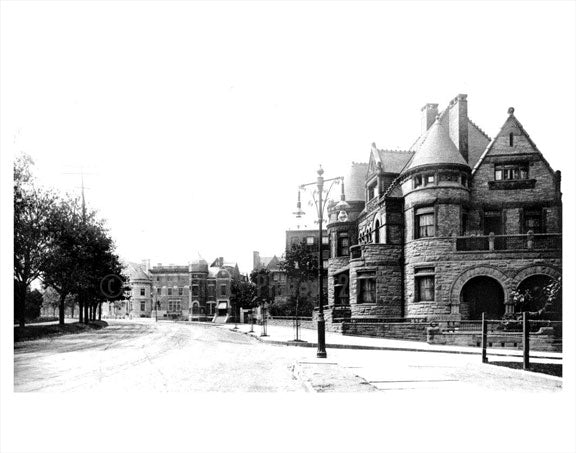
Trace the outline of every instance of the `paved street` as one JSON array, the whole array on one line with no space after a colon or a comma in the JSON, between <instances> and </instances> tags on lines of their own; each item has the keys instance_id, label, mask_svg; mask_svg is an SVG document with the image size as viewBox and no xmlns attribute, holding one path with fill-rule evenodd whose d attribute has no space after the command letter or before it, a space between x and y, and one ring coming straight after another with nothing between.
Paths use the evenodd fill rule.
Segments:
<instances>
[{"instance_id":1,"label":"paved street","mask_svg":"<svg viewBox=\"0 0 576 453\"><path fill-rule=\"evenodd\" d=\"M267 344L246 334L232 331L232 325L220 326L187 323L157 322L143 320L109 320L110 326L101 330L15 344L15 390L55 392L80 390L113 391L208 392L212 391L301 392L308 391L331 392L381 391L388 392L406 391L449 392L508 391L549 392L561 389L561 379L480 363L478 355L385 350L337 349L329 348L328 360L315 359L315 348L297 347ZM281 328L271 326L269 341L282 334ZM240 326L242 332L248 326Z\"/></svg>"}]
</instances>

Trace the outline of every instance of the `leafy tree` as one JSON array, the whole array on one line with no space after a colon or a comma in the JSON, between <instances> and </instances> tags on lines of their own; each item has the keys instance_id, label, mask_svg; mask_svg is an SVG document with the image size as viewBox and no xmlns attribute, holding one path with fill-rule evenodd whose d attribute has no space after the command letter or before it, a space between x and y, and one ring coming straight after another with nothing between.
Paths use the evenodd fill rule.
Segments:
<instances>
[{"instance_id":1,"label":"leafy tree","mask_svg":"<svg viewBox=\"0 0 576 453\"><path fill-rule=\"evenodd\" d=\"M16 158L14 165L14 279L15 315L21 327L25 326L26 314L25 303L30 284L40 277L41 269L47 258L47 253L52 241L52 232L48 226L56 198L54 194L36 187L34 179L31 173L32 160L29 155L22 154Z\"/></svg>"},{"instance_id":2,"label":"leafy tree","mask_svg":"<svg viewBox=\"0 0 576 453\"><path fill-rule=\"evenodd\" d=\"M46 287L42 295L43 297L43 302L42 306L44 309L48 309L52 311L52 316L56 316L56 310L58 310L60 303L60 297L58 293L54 288L50 287ZM75 295L69 294L65 301L65 306L71 309L72 316L74 316L74 310L77 303Z\"/></svg>"},{"instance_id":3,"label":"leafy tree","mask_svg":"<svg viewBox=\"0 0 576 453\"><path fill-rule=\"evenodd\" d=\"M255 286L255 296L259 304L265 303L268 304L272 302L274 297L273 288L270 272L267 268L263 268L252 270L250 275L250 279L251 283Z\"/></svg>"},{"instance_id":4,"label":"leafy tree","mask_svg":"<svg viewBox=\"0 0 576 453\"><path fill-rule=\"evenodd\" d=\"M251 309L257 306L256 291L256 286L254 283L240 279L232 279L231 284L231 294L230 301L234 309L235 315L235 319L239 320L239 309Z\"/></svg>"},{"instance_id":5,"label":"leafy tree","mask_svg":"<svg viewBox=\"0 0 576 453\"><path fill-rule=\"evenodd\" d=\"M78 199L63 199L57 206L51 218L51 229L55 232L52 245L49 251L47 260L42 268L42 277L45 285L53 288L59 294L59 321L63 325L66 299L73 294L78 296L80 312L80 320L86 323L96 318L96 309L100 313L102 300L123 300L127 277L123 273L119 258L114 252L114 243L101 222L97 220L95 212L87 212Z\"/></svg>"},{"instance_id":6,"label":"leafy tree","mask_svg":"<svg viewBox=\"0 0 576 453\"><path fill-rule=\"evenodd\" d=\"M25 300L25 306L24 313L26 321L30 321L35 319L39 317L41 308L43 303L43 296L41 292L37 289L31 290L28 288L26 293ZM14 299L15 305L15 313L16 311L16 299Z\"/></svg>"},{"instance_id":7,"label":"leafy tree","mask_svg":"<svg viewBox=\"0 0 576 453\"><path fill-rule=\"evenodd\" d=\"M314 308L314 294L317 290L318 264L318 258L316 254L310 253L309 248L303 243L294 244L286 253L284 258L279 267L286 273L290 291L290 296L287 302L279 304L276 310L282 310L285 314L311 316Z\"/></svg>"},{"instance_id":8,"label":"leafy tree","mask_svg":"<svg viewBox=\"0 0 576 453\"><path fill-rule=\"evenodd\" d=\"M532 319L553 318L561 318L562 308L562 286L561 277L557 280L554 280L541 288L534 289L516 290L512 291L511 297L518 312L527 311ZM541 307L535 310L530 310L531 307Z\"/></svg>"}]
</instances>

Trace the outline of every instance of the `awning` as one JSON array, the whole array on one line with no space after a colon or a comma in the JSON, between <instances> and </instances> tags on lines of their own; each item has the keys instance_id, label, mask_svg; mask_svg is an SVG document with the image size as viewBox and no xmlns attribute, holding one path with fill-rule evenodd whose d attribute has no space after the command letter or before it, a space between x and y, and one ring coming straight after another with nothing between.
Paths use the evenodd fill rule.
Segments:
<instances>
[{"instance_id":1,"label":"awning","mask_svg":"<svg viewBox=\"0 0 576 453\"><path fill-rule=\"evenodd\" d=\"M226 309L228 308L227 303L228 302L219 302L217 308L220 309Z\"/></svg>"}]
</instances>

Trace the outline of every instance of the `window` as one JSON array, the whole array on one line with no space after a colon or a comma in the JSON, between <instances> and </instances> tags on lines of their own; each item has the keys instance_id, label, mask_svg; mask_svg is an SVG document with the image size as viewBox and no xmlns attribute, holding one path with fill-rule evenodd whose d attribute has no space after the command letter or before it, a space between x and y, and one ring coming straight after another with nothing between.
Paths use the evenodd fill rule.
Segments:
<instances>
[{"instance_id":1,"label":"window","mask_svg":"<svg viewBox=\"0 0 576 453\"><path fill-rule=\"evenodd\" d=\"M528 165L525 163L521 163L517 164L496 164L495 167L494 178L496 181L505 180L515 180L528 179Z\"/></svg>"},{"instance_id":2,"label":"window","mask_svg":"<svg viewBox=\"0 0 576 453\"><path fill-rule=\"evenodd\" d=\"M467 231L468 227L468 211L464 210L461 215L461 229L460 233L461 235L465 235Z\"/></svg>"},{"instance_id":3,"label":"window","mask_svg":"<svg viewBox=\"0 0 576 453\"><path fill-rule=\"evenodd\" d=\"M157 289L157 294L160 295L161 295L162 289L163 288L159 287Z\"/></svg>"},{"instance_id":4,"label":"window","mask_svg":"<svg viewBox=\"0 0 576 453\"><path fill-rule=\"evenodd\" d=\"M377 186L376 181L368 186L368 200L370 200L374 198L376 193L376 188Z\"/></svg>"},{"instance_id":5,"label":"window","mask_svg":"<svg viewBox=\"0 0 576 453\"><path fill-rule=\"evenodd\" d=\"M280 281L282 282L286 282L286 274L282 273L280 275Z\"/></svg>"},{"instance_id":6,"label":"window","mask_svg":"<svg viewBox=\"0 0 576 453\"><path fill-rule=\"evenodd\" d=\"M298 245L299 241L300 240L296 237L292 237L290 242L291 242L292 247L293 246Z\"/></svg>"},{"instance_id":7,"label":"window","mask_svg":"<svg viewBox=\"0 0 576 453\"><path fill-rule=\"evenodd\" d=\"M279 282L279 274L275 272L274 274L273 272L273 281L277 282L278 280Z\"/></svg>"},{"instance_id":8,"label":"window","mask_svg":"<svg viewBox=\"0 0 576 453\"><path fill-rule=\"evenodd\" d=\"M144 301L140 301L140 311L144 312L145 310L146 312L146 302Z\"/></svg>"},{"instance_id":9,"label":"window","mask_svg":"<svg viewBox=\"0 0 576 453\"><path fill-rule=\"evenodd\" d=\"M172 294L172 288L168 288L168 296L171 296Z\"/></svg>"},{"instance_id":10,"label":"window","mask_svg":"<svg viewBox=\"0 0 576 453\"><path fill-rule=\"evenodd\" d=\"M424 185L431 185L435 184L435 175L433 174L429 174L424 176Z\"/></svg>"},{"instance_id":11,"label":"window","mask_svg":"<svg viewBox=\"0 0 576 453\"><path fill-rule=\"evenodd\" d=\"M184 288L180 287L178 289L178 295L181 296L183 295L183 289Z\"/></svg>"},{"instance_id":12,"label":"window","mask_svg":"<svg viewBox=\"0 0 576 453\"><path fill-rule=\"evenodd\" d=\"M468 178L468 176L464 174L462 174L461 177L461 182L462 186L467 187L468 187L469 183Z\"/></svg>"},{"instance_id":13,"label":"window","mask_svg":"<svg viewBox=\"0 0 576 453\"><path fill-rule=\"evenodd\" d=\"M421 208L416 210L415 221L415 228L416 238L432 237L435 235L434 220L434 209L432 206L427 208Z\"/></svg>"},{"instance_id":14,"label":"window","mask_svg":"<svg viewBox=\"0 0 576 453\"><path fill-rule=\"evenodd\" d=\"M160 276L156 276L156 281L160 281Z\"/></svg>"},{"instance_id":15,"label":"window","mask_svg":"<svg viewBox=\"0 0 576 453\"><path fill-rule=\"evenodd\" d=\"M543 220L542 211L539 209L534 209L530 210L526 210L524 214L524 234L531 230L534 234L542 233L544 232L543 225Z\"/></svg>"},{"instance_id":16,"label":"window","mask_svg":"<svg viewBox=\"0 0 576 453\"><path fill-rule=\"evenodd\" d=\"M337 256L348 256L349 254L349 242L348 233L340 233L338 236L338 245Z\"/></svg>"},{"instance_id":17,"label":"window","mask_svg":"<svg viewBox=\"0 0 576 453\"><path fill-rule=\"evenodd\" d=\"M377 220L375 225L374 234L374 243L380 243L380 224L379 220Z\"/></svg>"},{"instance_id":18,"label":"window","mask_svg":"<svg viewBox=\"0 0 576 453\"><path fill-rule=\"evenodd\" d=\"M323 236L322 239L322 244L326 245L329 244L329 237L327 236Z\"/></svg>"},{"instance_id":19,"label":"window","mask_svg":"<svg viewBox=\"0 0 576 453\"><path fill-rule=\"evenodd\" d=\"M195 297L199 296L199 286L197 285L192 285L192 296L196 296ZM213 289L213 286L212 287Z\"/></svg>"},{"instance_id":20,"label":"window","mask_svg":"<svg viewBox=\"0 0 576 453\"><path fill-rule=\"evenodd\" d=\"M414 188L420 187L422 184L422 176L420 175L414 177L413 182Z\"/></svg>"},{"instance_id":21,"label":"window","mask_svg":"<svg viewBox=\"0 0 576 453\"><path fill-rule=\"evenodd\" d=\"M459 177L458 174L454 173L440 173L439 178L440 181L457 182L459 181Z\"/></svg>"},{"instance_id":22,"label":"window","mask_svg":"<svg viewBox=\"0 0 576 453\"><path fill-rule=\"evenodd\" d=\"M169 300L168 305L168 311L173 312L177 311L181 311L181 305L180 300Z\"/></svg>"},{"instance_id":23,"label":"window","mask_svg":"<svg viewBox=\"0 0 576 453\"><path fill-rule=\"evenodd\" d=\"M227 285L223 284L221 285L220 286L220 296L225 297L227 294Z\"/></svg>"},{"instance_id":24,"label":"window","mask_svg":"<svg viewBox=\"0 0 576 453\"><path fill-rule=\"evenodd\" d=\"M309 245L313 245L314 243L314 238L313 236L310 236L306 237L306 244Z\"/></svg>"},{"instance_id":25,"label":"window","mask_svg":"<svg viewBox=\"0 0 576 453\"><path fill-rule=\"evenodd\" d=\"M145 296L145 288L141 288L140 291L140 296Z\"/></svg>"},{"instance_id":26,"label":"window","mask_svg":"<svg viewBox=\"0 0 576 453\"><path fill-rule=\"evenodd\" d=\"M434 301L434 268L422 268L415 270L415 297L416 301Z\"/></svg>"},{"instance_id":27,"label":"window","mask_svg":"<svg viewBox=\"0 0 576 453\"><path fill-rule=\"evenodd\" d=\"M374 274L370 273L365 275L359 274L357 279L358 281L358 286L359 290L357 303L376 303L376 280Z\"/></svg>"},{"instance_id":28,"label":"window","mask_svg":"<svg viewBox=\"0 0 576 453\"><path fill-rule=\"evenodd\" d=\"M215 296L215 285L208 285L208 296L212 298ZM194 287L193 290L194 292Z\"/></svg>"},{"instance_id":29,"label":"window","mask_svg":"<svg viewBox=\"0 0 576 453\"><path fill-rule=\"evenodd\" d=\"M324 260L323 263L323 267L324 269L328 269L329 264L328 260Z\"/></svg>"},{"instance_id":30,"label":"window","mask_svg":"<svg viewBox=\"0 0 576 453\"><path fill-rule=\"evenodd\" d=\"M514 142L513 133L510 133L509 136L509 146L512 147Z\"/></svg>"}]
</instances>

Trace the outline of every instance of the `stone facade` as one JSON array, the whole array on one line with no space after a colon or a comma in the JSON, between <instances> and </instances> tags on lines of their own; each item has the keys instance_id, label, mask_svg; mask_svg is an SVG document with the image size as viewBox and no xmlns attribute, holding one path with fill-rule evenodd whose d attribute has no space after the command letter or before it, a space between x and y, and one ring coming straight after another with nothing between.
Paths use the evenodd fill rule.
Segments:
<instances>
[{"instance_id":1,"label":"stone facade","mask_svg":"<svg viewBox=\"0 0 576 453\"><path fill-rule=\"evenodd\" d=\"M440 114L436 104L427 104L422 110L422 134L407 151L380 150L373 144L364 180L366 198L351 200L352 208L347 222L339 222L335 211L329 209L328 232L331 244L328 277L328 301L330 309L341 311L346 305L351 320L436 320L457 321L476 318L483 312L494 318L513 313L515 309L511 295L521 285L541 284L534 277L550 281L560 279L562 271L562 207L560 187L560 173L553 170L510 109L502 127L493 140L468 118L467 95L457 95ZM345 252L337 246L341 234L349 236L349 250ZM353 327L345 325L339 329L349 332L365 329L359 324ZM326 315L333 322L343 322L335 316ZM356 194L361 193L355 180Z\"/></svg>"}]
</instances>

